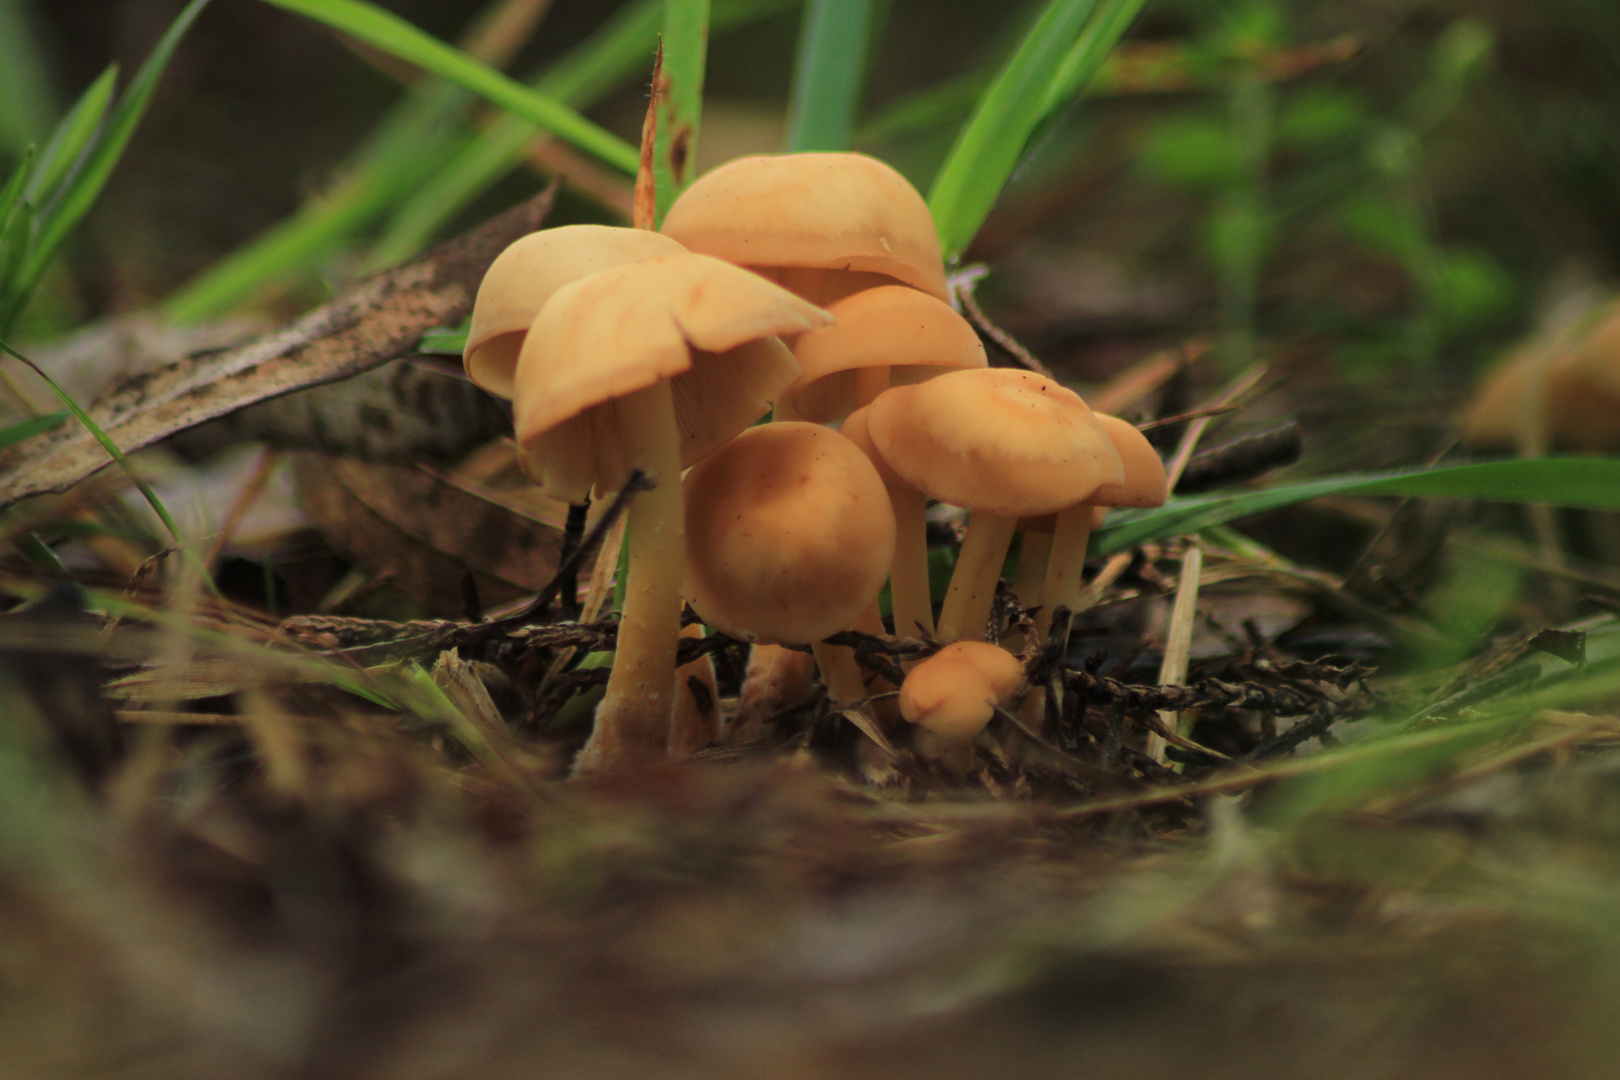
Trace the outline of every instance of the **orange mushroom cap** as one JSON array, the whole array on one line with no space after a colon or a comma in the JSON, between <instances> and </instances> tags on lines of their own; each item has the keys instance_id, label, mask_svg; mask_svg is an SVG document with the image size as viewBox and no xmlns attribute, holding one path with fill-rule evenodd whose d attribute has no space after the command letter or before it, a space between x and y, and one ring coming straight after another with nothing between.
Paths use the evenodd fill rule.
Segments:
<instances>
[{"instance_id":1,"label":"orange mushroom cap","mask_svg":"<svg viewBox=\"0 0 1620 1080\"><path fill-rule=\"evenodd\" d=\"M513 381L523 341L541 308L560 287L614 266L684 252L680 244L665 235L644 230L593 225L574 225L538 231L516 240L497 257L486 272L476 297L463 360L468 379L487 391L505 398L513 397Z\"/></svg>"},{"instance_id":2,"label":"orange mushroom cap","mask_svg":"<svg viewBox=\"0 0 1620 1080\"><path fill-rule=\"evenodd\" d=\"M857 371L869 367L906 368L907 381L920 381L952 370L988 367L985 349L973 327L949 305L925 293L904 286L894 285L869 288L829 303L826 308L837 319L832 326L801 336L792 347L805 372L787 391L785 396L801 418L824 423L848 414L856 402Z\"/></svg>"},{"instance_id":3,"label":"orange mushroom cap","mask_svg":"<svg viewBox=\"0 0 1620 1080\"><path fill-rule=\"evenodd\" d=\"M839 427L839 431L867 456L886 488L905 486L905 482L887 464L873 442L869 431L870 405L848 414Z\"/></svg>"},{"instance_id":4,"label":"orange mushroom cap","mask_svg":"<svg viewBox=\"0 0 1620 1080\"><path fill-rule=\"evenodd\" d=\"M758 419L799 372L798 364L775 336L825 326L829 316L789 292L739 268L705 255L680 254L614 267L559 289L541 310L523 344L515 380L514 425L531 478L558 497L577 503L593 483L611 491L622 481L624 466L617 456L618 435L614 413L594 408L665 379L671 381L684 468L710 453Z\"/></svg>"},{"instance_id":5,"label":"orange mushroom cap","mask_svg":"<svg viewBox=\"0 0 1620 1080\"><path fill-rule=\"evenodd\" d=\"M1120 484L1103 483L1088 501L1098 505L1127 508L1146 508L1162 506L1168 497L1168 477L1161 458L1139 429L1118 417L1097 413L1096 417L1111 439L1122 463L1125 477Z\"/></svg>"},{"instance_id":6,"label":"orange mushroom cap","mask_svg":"<svg viewBox=\"0 0 1620 1080\"><path fill-rule=\"evenodd\" d=\"M888 574L895 544L895 524L884 487L868 460L849 440L831 429L803 422L781 422L751 428L694 467L685 480L687 553L685 594L705 622L741 639L770 644L806 644L848 628L877 597Z\"/></svg>"},{"instance_id":7,"label":"orange mushroom cap","mask_svg":"<svg viewBox=\"0 0 1620 1080\"><path fill-rule=\"evenodd\" d=\"M1088 499L1102 483L1123 483L1125 471L1111 439L1081 397L1052 380L1029 372L1000 368L951 372L924 383L889 389L872 404L868 424L874 444L893 470L910 485L941 501L998 516L1021 517L1052 513Z\"/></svg>"},{"instance_id":8,"label":"orange mushroom cap","mask_svg":"<svg viewBox=\"0 0 1620 1080\"><path fill-rule=\"evenodd\" d=\"M877 159L854 153L804 153L736 158L699 178L670 207L662 231L688 248L754 268L796 268L864 273L854 288L883 283L879 274L948 300L941 252L934 224L923 198L900 173ZM805 292L823 303L835 295ZM800 292L790 274L782 283Z\"/></svg>"},{"instance_id":9,"label":"orange mushroom cap","mask_svg":"<svg viewBox=\"0 0 1620 1080\"><path fill-rule=\"evenodd\" d=\"M996 645L984 642L964 641L953 643L916 665L907 675L900 689L899 701L902 716L948 743L968 743L988 724L997 706L1014 697L1023 681L1023 669L1017 658Z\"/></svg>"}]
</instances>

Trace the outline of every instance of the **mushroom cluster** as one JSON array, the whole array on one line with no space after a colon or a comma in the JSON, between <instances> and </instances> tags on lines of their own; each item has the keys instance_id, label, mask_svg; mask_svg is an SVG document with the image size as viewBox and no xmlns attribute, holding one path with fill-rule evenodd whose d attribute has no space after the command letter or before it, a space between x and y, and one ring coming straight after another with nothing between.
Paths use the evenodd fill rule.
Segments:
<instances>
[{"instance_id":1,"label":"mushroom cluster","mask_svg":"<svg viewBox=\"0 0 1620 1080\"><path fill-rule=\"evenodd\" d=\"M880 161L857 154L815 153L738 159L698 179L672 206L660 233L592 225L543 230L513 244L492 265L479 291L464 359L469 379L512 402L519 460L527 476L547 493L575 505L618 491L639 470L653 485L633 498L628 513L628 578L609 685L574 771L589 774L645 765L690 753L720 734L712 708L682 708L693 672L675 667L683 601L709 626L755 646L730 737L763 736L766 717L809 696L815 669L834 703L893 733L900 716L868 704L875 692L900 689L900 714L923 727L916 743L944 747L958 773L978 731L1022 687L1015 656L986 642L991 602L1015 530L1028 528L1024 554L1024 599L1073 605L1096 508L1163 501L1163 466L1133 427L1095 415L1078 396L1049 378L989 366L979 335L951 306L937 236L925 203L904 178ZM960 650L912 666L903 689L867 682L852 652L824 640L847 628L884 633L876 600L889 583L897 635L961 643L985 675L939 677ZM930 499L969 509L970 528L936 627L928 583L923 510Z\"/></svg>"}]
</instances>

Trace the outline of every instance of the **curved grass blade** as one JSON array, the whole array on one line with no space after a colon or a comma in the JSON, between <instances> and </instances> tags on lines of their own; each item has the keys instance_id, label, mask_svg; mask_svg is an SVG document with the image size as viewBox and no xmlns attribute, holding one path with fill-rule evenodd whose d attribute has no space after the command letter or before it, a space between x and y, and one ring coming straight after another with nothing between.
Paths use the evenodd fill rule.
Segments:
<instances>
[{"instance_id":1,"label":"curved grass blade","mask_svg":"<svg viewBox=\"0 0 1620 1080\"><path fill-rule=\"evenodd\" d=\"M859 105L872 19L872 0L808 0L805 6L795 62L785 149L789 152L848 150L851 145L854 121Z\"/></svg>"},{"instance_id":2,"label":"curved grass blade","mask_svg":"<svg viewBox=\"0 0 1620 1080\"><path fill-rule=\"evenodd\" d=\"M436 176L402 204L368 257L370 266L391 266L421 251L450 220L521 163L536 132L533 125L507 115L481 135L467 140ZM662 13L662 0L639 0L624 7L583 44L553 66L533 84L536 89L577 107L584 107L632 77L643 76L654 52ZM715 0L711 7L710 34L716 34L748 24L788 8L793 0Z\"/></svg>"},{"instance_id":3,"label":"curved grass blade","mask_svg":"<svg viewBox=\"0 0 1620 1080\"><path fill-rule=\"evenodd\" d=\"M634 146L589 121L553 97L536 92L424 32L390 12L360 0L264 0L273 5L313 19L479 94L491 103L567 141L628 175L634 175L639 163L639 152Z\"/></svg>"},{"instance_id":4,"label":"curved grass blade","mask_svg":"<svg viewBox=\"0 0 1620 1080\"><path fill-rule=\"evenodd\" d=\"M1591 509L1620 509L1620 458L1545 458L1474 463L1401 473L1334 477L1257 491L1176 499L1159 509L1115 514L1093 535L1090 553L1101 556L1153 540L1184 534L1325 496L1346 494L1439 497L1542 504Z\"/></svg>"},{"instance_id":5,"label":"curved grass blade","mask_svg":"<svg viewBox=\"0 0 1620 1080\"><path fill-rule=\"evenodd\" d=\"M1038 128L1056 105L1083 89L1143 5L1144 0L1051 0L1007 62L1003 65L962 130L930 188L928 200L947 260L959 257L980 228Z\"/></svg>"},{"instance_id":6,"label":"curved grass blade","mask_svg":"<svg viewBox=\"0 0 1620 1080\"><path fill-rule=\"evenodd\" d=\"M61 411L24 420L0 429L0 449L10 447L51 429L71 415L68 411Z\"/></svg>"},{"instance_id":7,"label":"curved grass blade","mask_svg":"<svg viewBox=\"0 0 1620 1080\"><path fill-rule=\"evenodd\" d=\"M125 455L88 414L62 387L34 362L4 341L0 339L0 353L8 354L26 366L41 378L102 446L113 460L127 475L151 507L176 543L181 543L180 532L168 510L154 491L139 474Z\"/></svg>"},{"instance_id":8,"label":"curved grass blade","mask_svg":"<svg viewBox=\"0 0 1620 1080\"><path fill-rule=\"evenodd\" d=\"M1014 168L1029 137L1043 117L1056 77L1098 0L1051 0L996 76L960 133L931 187L928 200L947 260L960 255L977 231Z\"/></svg>"},{"instance_id":9,"label":"curved grass blade","mask_svg":"<svg viewBox=\"0 0 1620 1080\"><path fill-rule=\"evenodd\" d=\"M662 46L662 86L654 152L654 176L656 199L655 227L659 226L672 203L694 178L697 143L700 131L710 12L710 0L665 0Z\"/></svg>"},{"instance_id":10,"label":"curved grass blade","mask_svg":"<svg viewBox=\"0 0 1620 1080\"><path fill-rule=\"evenodd\" d=\"M78 162L103 122L113 99L119 65L112 64L87 88L53 132L37 159L38 163L28 184L25 197L37 206L54 192Z\"/></svg>"},{"instance_id":11,"label":"curved grass blade","mask_svg":"<svg viewBox=\"0 0 1620 1080\"><path fill-rule=\"evenodd\" d=\"M43 58L47 53L38 31L36 20L31 19L23 0L0 0L0 150L18 156L46 137L58 108Z\"/></svg>"},{"instance_id":12,"label":"curved grass blade","mask_svg":"<svg viewBox=\"0 0 1620 1080\"><path fill-rule=\"evenodd\" d=\"M54 194L36 222L34 239L0 312L0 333L5 333L20 312L35 284L66 238L90 210L124 152L179 41L210 0L191 0L170 26L136 74L113 109L99 135L85 151L80 164L68 174L61 191Z\"/></svg>"},{"instance_id":13,"label":"curved grass blade","mask_svg":"<svg viewBox=\"0 0 1620 1080\"><path fill-rule=\"evenodd\" d=\"M284 287L338 254L346 243L419 187L462 142L462 121L476 97L455 84L435 79L430 85L405 94L338 171L333 186L307 198L291 217L282 219L187 282L164 300L162 309L168 321L186 323L217 318L270 287ZM494 0L487 11L473 21L473 38L503 6L503 0Z\"/></svg>"}]
</instances>

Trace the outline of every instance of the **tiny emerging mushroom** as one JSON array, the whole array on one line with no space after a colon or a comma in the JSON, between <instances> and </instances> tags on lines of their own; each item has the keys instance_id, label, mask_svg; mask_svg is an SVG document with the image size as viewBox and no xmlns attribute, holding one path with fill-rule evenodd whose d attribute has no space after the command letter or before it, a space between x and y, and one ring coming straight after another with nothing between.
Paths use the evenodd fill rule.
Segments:
<instances>
[{"instance_id":1,"label":"tiny emerging mushroom","mask_svg":"<svg viewBox=\"0 0 1620 1080\"><path fill-rule=\"evenodd\" d=\"M994 644L963 640L949 644L911 669L900 690L899 700L902 717L927 732L943 764L955 775L965 775L970 764L973 740L987 726L997 707L1014 697L1023 681L1023 669L1017 658Z\"/></svg>"},{"instance_id":2,"label":"tiny emerging mushroom","mask_svg":"<svg viewBox=\"0 0 1620 1080\"><path fill-rule=\"evenodd\" d=\"M661 230L690 250L710 254L760 273L820 305L876 285L902 283L949 300L935 224L921 195L899 172L877 159L857 153L800 153L737 158L700 177L671 206Z\"/></svg>"},{"instance_id":3,"label":"tiny emerging mushroom","mask_svg":"<svg viewBox=\"0 0 1620 1080\"><path fill-rule=\"evenodd\" d=\"M634 468L646 472L656 486L638 495L629 510L629 580L610 680L589 740L574 765L578 773L594 773L661 761L667 754L679 619L684 527L680 473L757 420L800 369L776 336L824 326L827 314L755 275L705 255L681 254L614 267L558 289L538 315L523 344L515 379L514 422L526 472L544 491L577 503L593 488L618 490Z\"/></svg>"}]
</instances>

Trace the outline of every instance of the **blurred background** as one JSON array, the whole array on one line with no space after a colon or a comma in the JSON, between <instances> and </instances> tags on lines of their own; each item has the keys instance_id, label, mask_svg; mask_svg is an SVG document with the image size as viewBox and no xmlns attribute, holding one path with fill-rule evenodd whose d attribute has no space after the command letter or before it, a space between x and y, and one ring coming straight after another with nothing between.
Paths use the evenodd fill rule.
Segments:
<instances>
[{"instance_id":1,"label":"blurred background","mask_svg":"<svg viewBox=\"0 0 1620 1080\"><path fill-rule=\"evenodd\" d=\"M983 297L993 312L1045 358L1089 380L1164 342L1213 333L1235 351L1324 359L1349 380L1453 387L1529 326L1559 295L1607 277L1620 243L1620 10L1602 0L1305 2L1160 0L1150 5L1100 87L1047 132L969 254L993 266ZM34 301L22 335L37 342L90 319L162 303L301 206L340 189L357 153L415 80L414 74L289 13L247 0L217 0L185 40L128 155L66 260ZM1038 7L954 0L886 0L870 60L856 145L897 165L923 190L985 79ZM110 60L132 71L183 5L179 0L0 0L0 156L15 157ZM800 12L791 0L717 5L699 166L780 146ZM386 210L357 223L305 271L262 283L229 305L298 311L352 272L395 221ZM555 0L502 66L523 78L545 70L628 12L612 0ZM600 77L586 108L591 118L634 141L644 108L646 71ZM549 170L542 164L506 171L433 229L446 236L536 190ZM479 6L435 0L395 0L385 6L446 40L466 40ZM611 221L614 195L570 190L565 216ZM449 135L492 122L471 103L443 125Z\"/></svg>"}]
</instances>

